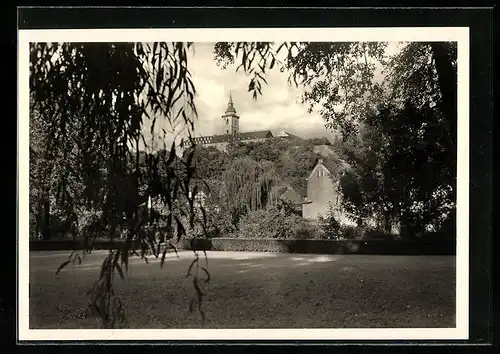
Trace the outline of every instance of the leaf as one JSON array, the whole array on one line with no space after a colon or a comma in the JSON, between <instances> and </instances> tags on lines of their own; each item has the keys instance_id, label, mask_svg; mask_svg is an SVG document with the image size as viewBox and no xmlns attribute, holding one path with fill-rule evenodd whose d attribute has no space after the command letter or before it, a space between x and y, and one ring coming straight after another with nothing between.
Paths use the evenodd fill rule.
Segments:
<instances>
[{"instance_id":1,"label":"leaf","mask_svg":"<svg viewBox=\"0 0 500 354\"><path fill-rule=\"evenodd\" d=\"M207 280L206 278L205 283L209 283L210 279L211 279L210 275L208 271L205 267L201 267L201 268L206 274L207 276Z\"/></svg>"},{"instance_id":2,"label":"leaf","mask_svg":"<svg viewBox=\"0 0 500 354\"><path fill-rule=\"evenodd\" d=\"M168 246L171 247L174 251L176 254L177 258L179 258L179 255L177 250L175 246L171 244Z\"/></svg>"},{"instance_id":3,"label":"leaf","mask_svg":"<svg viewBox=\"0 0 500 354\"><path fill-rule=\"evenodd\" d=\"M255 83L254 78L252 78L249 84L248 89L249 92L254 90L255 88Z\"/></svg>"},{"instance_id":4,"label":"leaf","mask_svg":"<svg viewBox=\"0 0 500 354\"><path fill-rule=\"evenodd\" d=\"M190 265L187 272L186 276L187 278L190 274L191 276L191 270L193 266L198 260L198 258L195 258Z\"/></svg>"},{"instance_id":5,"label":"leaf","mask_svg":"<svg viewBox=\"0 0 500 354\"><path fill-rule=\"evenodd\" d=\"M205 256L206 261L206 265L208 268L208 258L205 250L203 250L203 252Z\"/></svg>"},{"instance_id":6,"label":"leaf","mask_svg":"<svg viewBox=\"0 0 500 354\"><path fill-rule=\"evenodd\" d=\"M275 64L275 58L273 55L270 65L270 69L274 69L273 68Z\"/></svg>"},{"instance_id":7,"label":"leaf","mask_svg":"<svg viewBox=\"0 0 500 354\"><path fill-rule=\"evenodd\" d=\"M120 265L121 264L116 263L116 265L115 266L122 280L124 280L125 277L124 276L123 270L122 269Z\"/></svg>"},{"instance_id":8,"label":"leaf","mask_svg":"<svg viewBox=\"0 0 500 354\"><path fill-rule=\"evenodd\" d=\"M177 240L179 241L184 234L185 236L185 229L181 221L176 217L175 218L177 226Z\"/></svg>"},{"instance_id":9,"label":"leaf","mask_svg":"<svg viewBox=\"0 0 500 354\"><path fill-rule=\"evenodd\" d=\"M68 258L70 261L71 261L74 254L75 254L76 250L73 250ZM73 262L76 261L76 256L73 260Z\"/></svg>"},{"instance_id":10,"label":"leaf","mask_svg":"<svg viewBox=\"0 0 500 354\"><path fill-rule=\"evenodd\" d=\"M175 140L172 144L169 156L167 161L166 164L167 167L171 165L173 163L175 156L176 158L175 147Z\"/></svg>"},{"instance_id":11,"label":"leaf","mask_svg":"<svg viewBox=\"0 0 500 354\"><path fill-rule=\"evenodd\" d=\"M162 269L165 260L168 248L168 245L166 245L161 258L160 266Z\"/></svg>"},{"instance_id":12,"label":"leaf","mask_svg":"<svg viewBox=\"0 0 500 354\"><path fill-rule=\"evenodd\" d=\"M121 261L125 266L125 270L128 274L128 271L129 251L123 251L121 254Z\"/></svg>"},{"instance_id":13,"label":"leaf","mask_svg":"<svg viewBox=\"0 0 500 354\"><path fill-rule=\"evenodd\" d=\"M205 315L203 310L201 309L199 309L200 315L201 315L202 323L203 325L205 322Z\"/></svg>"},{"instance_id":14,"label":"leaf","mask_svg":"<svg viewBox=\"0 0 500 354\"><path fill-rule=\"evenodd\" d=\"M118 263L118 259L121 257L119 257L121 252L118 250L116 250L114 254L114 255L113 259L112 264L116 264Z\"/></svg>"},{"instance_id":15,"label":"leaf","mask_svg":"<svg viewBox=\"0 0 500 354\"><path fill-rule=\"evenodd\" d=\"M102 265L100 275L99 277L100 279L103 278L104 275L107 268L108 268L109 256L107 256L103 262Z\"/></svg>"},{"instance_id":16,"label":"leaf","mask_svg":"<svg viewBox=\"0 0 500 354\"><path fill-rule=\"evenodd\" d=\"M200 287L199 286L197 277L193 277L193 285L196 291L198 299L198 308L201 308L201 304L203 296L203 294Z\"/></svg>"},{"instance_id":17,"label":"leaf","mask_svg":"<svg viewBox=\"0 0 500 354\"><path fill-rule=\"evenodd\" d=\"M56 275L65 267L70 263L69 259L68 261L63 262L56 271Z\"/></svg>"}]
</instances>

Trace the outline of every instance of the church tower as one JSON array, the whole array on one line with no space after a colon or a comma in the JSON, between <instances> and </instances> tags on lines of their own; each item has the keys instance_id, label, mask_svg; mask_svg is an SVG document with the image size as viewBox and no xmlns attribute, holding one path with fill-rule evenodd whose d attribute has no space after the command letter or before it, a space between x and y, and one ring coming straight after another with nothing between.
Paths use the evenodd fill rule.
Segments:
<instances>
[{"instance_id":1,"label":"church tower","mask_svg":"<svg viewBox=\"0 0 500 354\"><path fill-rule=\"evenodd\" d=\"M224 115L222 117L223 122L222 123L222 135L234 135L239 134L239 117L236 113L236 111L233 105L232 95L230 94L228 105Z\"/></svg>"}]
</instances>

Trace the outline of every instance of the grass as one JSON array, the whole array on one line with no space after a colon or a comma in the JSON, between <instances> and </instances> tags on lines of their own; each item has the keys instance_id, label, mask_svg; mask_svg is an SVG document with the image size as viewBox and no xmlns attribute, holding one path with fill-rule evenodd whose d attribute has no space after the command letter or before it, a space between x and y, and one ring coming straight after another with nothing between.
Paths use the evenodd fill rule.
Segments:
<instances>
[{"instance_id":1,"label":"grass","mask_svg":"<svg viewBox=\"0 0 500 354\"><path fill-rule=\"evenodd\" d=\"M377 328L391 327L418 328L455 327L455 257L449 256L312 255L230 252L208 252L208 264L212 279L205 287L204 309L206 320L203 326L197 313L189 314L188 306L194 291L191 278L184 277L193 256L192 252L180 252L180 258L170 255L162 269L156 259L146 264L139 259L133 260L129 277L123 281L117 278L117 286L125 304L130 328ZM82 264L65 268L56 278L55 269L66 260L70 252L32 252L30 256L30 328L62 329L75 328L95 328L99 324L85 313L88 301L87 291L98 276L104 253L92 254Z\"/></svg>"}]
</instances>

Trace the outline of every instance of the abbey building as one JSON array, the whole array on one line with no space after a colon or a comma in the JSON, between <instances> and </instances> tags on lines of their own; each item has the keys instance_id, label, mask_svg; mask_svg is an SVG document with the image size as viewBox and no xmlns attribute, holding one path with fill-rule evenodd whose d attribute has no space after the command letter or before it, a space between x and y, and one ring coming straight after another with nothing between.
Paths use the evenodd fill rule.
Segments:
<instances>
[{"instance_id":1,"label":"abbey building","mask_svg":"<svg viewBox=\"0 0 500 354\"><path fill-rule=\"evenodd\" d=\"M239 125L240 117L237 113L233 103L232 96L230 95L227 109L221 117L221 135L205 136L193 138L195 145L212 146L222 151L227 151L228 144L234 142L241 142L245 143L252 142L257 142L276 137L289 138L300 138L294 135L284 131L280 132L278 135L274 135L270 130L244 132L240 132Z\"/></svg>"}]
</instances>

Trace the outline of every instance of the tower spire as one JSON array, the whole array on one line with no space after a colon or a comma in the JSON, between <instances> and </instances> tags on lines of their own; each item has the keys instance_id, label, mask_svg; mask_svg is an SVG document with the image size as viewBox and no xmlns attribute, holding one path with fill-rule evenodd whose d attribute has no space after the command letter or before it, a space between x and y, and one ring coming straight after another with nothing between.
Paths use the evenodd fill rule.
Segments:
<instances>
[{"instance_id":1,"label":"tower spire","mask_svg":"<svg viewBox=\"0 0 500 354\"><path fill-rule=\"evenodd\" d=\"M234 107L232 98L232 94L230 92L228 106L225 113L227 114L230 113L234 113L235 115L236 111Z\"/></svg>"},{"instance_id":2,"label":"tower spire","mask_svg":"<svg viewBox=\"0 0 500 354\"><path fill-rule=\"evenodd\" d=\"M223 128L223 134L228 134L233 135L239 133L239 117L237 114L233 104L232 93L229 93L229 99L227 109L222 117L223 121L222 130Z\"/></svg>"}]
</instances>

